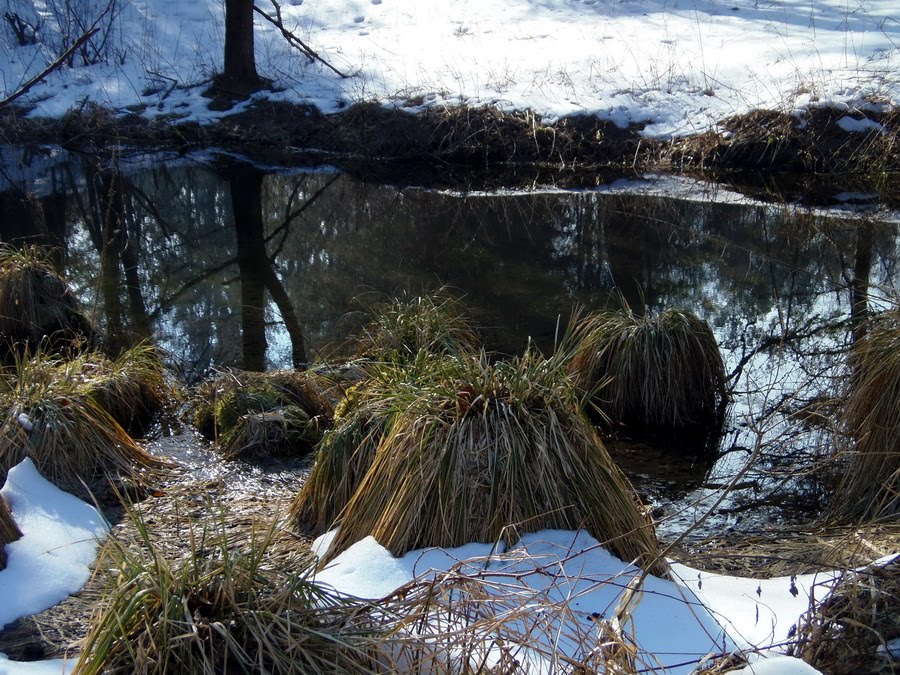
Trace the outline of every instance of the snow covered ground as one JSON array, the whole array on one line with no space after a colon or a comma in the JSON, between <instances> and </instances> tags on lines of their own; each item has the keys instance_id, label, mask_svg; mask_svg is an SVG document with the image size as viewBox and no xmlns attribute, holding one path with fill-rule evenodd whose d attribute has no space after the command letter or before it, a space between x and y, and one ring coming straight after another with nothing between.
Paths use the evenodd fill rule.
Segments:
<instances>
[{"instance_id":1,"label":"snow covered ground","mask_svg":"<svg viewBox=\"0 0 900 675\"><path fill-rule=\"evenodd\" d=\"M7 567L0 572L0 629L19 618L40 612L60 602L83 587L88 580L99 542L107 535L108 527L102 516L91 506L60 490L41 476L30 459L26 459L8 472L6 483L0 492L8 503L13 517L23 536L17 541L6 546ZM14 664L0 652L0 675L16 673L59 673L64 666L62 661L49 661L34 665Z\"/></svg>"},{"instance_id":2,"label":"snow covered ground","mask_svg":"<svg viewBox=\"0 0 900 675\"><path fill-rule=\"evenodd\" d=\"M745 673L815 673L807 664L778 655L790 629L808 607L811 589L821 599L834 573L756 580L713 574L675 564L672 581L647 576L638 589L633 614L623 627L637 645L639 662L653 668L655 672L690 673L706 656L736 650L757 651ZM555 649L575 649L569 636L591 630L590 615L611 617L626 590L640 577L640 570L615 558L585 532L547 530L524 535L519 543L507 551L498 551L490 544L473 543L452 550L423 549L396 558L370 537L354 544L318 574L318 581L342 592L366 598L378 599L416 578L455 568L489 582L495 577L503 587L525 596L567 606L563 621L578 621L576 626L559 626ZM24 537L7 546L9 565L0 575L0 627L24 615L37 613L79 590L88 578L98 543L107 534L107 525L95 509L51 485L40 476L29 459L11 470L2 492ZM60 660L17 664L0 653L0 675L37 674L68 672L74 664ZM329 534L315 542L320 553L330 544Z\"/></svg>"},{"instance_id":3,"label":"snow covered ground","mask_svg":"<svg viewBox=\"0 0 900 675\"><path fill-rule=\"evenodd\" d=\"M284 91L263 94L271 99L314 104L327 113L357 101L370 100L411 108L461 103L531 110L549 118L588 112L623 124L646 121L645 134L662 137L705 130L726 116L761 108L789 111L823 103L855 106L896 105L900 99L900 12L893 0L472 0L286 0L280 3L285 25L349 77L345 79L291 49L272 25L256 16L257 69ZM223 113L211 113L201 93L222 62L224 12L222 0L114 0L114 9L101 63L62 69L27 95L35 114L58 116L88 100L123 112L127 106L146 105L145 115L177 113L200 121ZM8 22L0 27L0 90L7 95L51 61L74 28L60 7L75 6L81 16L97 16L108 0L8 0L10 12L32 24L36 44L19 46ZM270 0L257 0L257 6L274 14Z\"/></svg>"},{"instance_id":4,"label":"snow covered ground","mask_svg":"<svg viewBox=\"0 0 900 675\"><path fill-rule=\"evenodd\" d=\"M560 625L550 632L556 650L575 654L575 641L569 636L583 635L592 615L610 618L630 584L640 576L640 570L615 558L586 532L548 530L524 535L518 545L497 555L491 544L471 544L455 549L416 549L397 559L370 537L351 546L319 573L316 580L345 593L372 599L382 597L418 576L454 568L473 572L488 585L492 582L532 600L537 607L564 602L578 624ZM640 587L632 617L624 627L638 648L637 662L657 672L688 674L708 656L740 650L758 650L763 657L777 654L800 615L808 609L811 589L815 583L817 597L834 576L832 572L758 580L712 574L678 564L673 565L674 582L648 576ZM768 665L772 673L817 672L796 660L782 657ZM316 541L316 551L326 550L333 532Z\"/></svg>"}]
</instances>

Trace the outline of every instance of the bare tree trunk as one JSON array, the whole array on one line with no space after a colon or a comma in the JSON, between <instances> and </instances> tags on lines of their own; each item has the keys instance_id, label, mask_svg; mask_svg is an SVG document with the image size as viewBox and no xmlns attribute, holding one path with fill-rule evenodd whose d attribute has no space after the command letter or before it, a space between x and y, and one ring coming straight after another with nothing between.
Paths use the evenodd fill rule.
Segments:
<instances>
[{"instance_id":1,"label":"bare tree trunk","mask_svg":"<svg viewBox=\"0 0 900 675\"><path fill-rule=\"evenodd\" d=\"M265 331L265 286L263 280L262 262L267 260L264 245L264 228L261 212L261 196L262 174L252 170L237 170L229 177L229 183L237 246L237 257L241 287L242 347L243 369L253 371L265 371L267 343Z\"/></svg>"},{"instance_id":2,"label":"bare tree trunk","mask_svg":"<svg viewBox=\"0 0 900 675\"><path fill-rule=\"evenodd\" d=\"M267 289L278 307L291 341L293 366L298 368L306 365L305 341L299 319L289 297L276 273L266 250L262 212L262 188L263 174L256 170L238 168L229 172L229 181L238 247L237 256L242 288L242 303L244 367L249 370L264 370L266 344L265 331L265 290Z\"/></svg>"},{"instance_id":3,"label":"bare tree trunk","mask_svg":"<svg viewBox=\"0 0 900 675\"><path fill-rule=\"evenodd\" d=\"M244 93L258 89L263 83L256 70L254 50L253 17L254 0L225 0L225 29L224 70L220 86L235 93Z\"/></svg>"}]
</instances>

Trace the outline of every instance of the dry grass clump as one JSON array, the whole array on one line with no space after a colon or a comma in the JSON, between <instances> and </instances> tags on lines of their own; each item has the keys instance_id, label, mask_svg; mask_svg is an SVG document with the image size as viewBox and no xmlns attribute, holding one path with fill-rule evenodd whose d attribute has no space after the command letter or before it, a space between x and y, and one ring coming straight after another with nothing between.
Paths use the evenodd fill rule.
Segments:
<instances>
[{"instance_id":1,"label":"dry grass clump","mask_svg":"<svg viewBox=\"0 0 900 675\"><path fill-rule=\"evenodd\" d=\"M893 310L878 317L872 324L868 333L854 345L850 358L852 370L842 415L845 426L853 441L833 507L836 514L844 518L861 519L893 518L900 512L900 311Z\"/></svg>"},{"instance_id":2,"label":"dry grass clump","mask_svg":"<svg viewBox=\"0 0 900 675\"><path fill-rule=\"evenodd\" d=\"M139 485L150 485L158 481L169 463L153 456L141 449L121 426L91 395L100 358L94 363L88 354L69 361L53 355L41 353L19 361L14 373L7 373L4 379L4 390L0 395L0 407L11 412L0 419L0 476L5 476L7 470L29 456L42 474L57 485L83 494L82 480L90 485L102 478L124 477Z\"/></svg>"},{"instance_id":3,"label":"dry grass clump","mask_svg":"<svg viewBox=\"0 0 900 675\"><path fill-rule=\"evenodd\" d=\"M395 298L382 305L370 309L371 320L356 339L356 355L376 360L404 362L415 357L422 350L438 354L461 354L475 350L478 340L478 334L472 327L460 303L444 288L431 295Z\"/></svg>"},{"instance_id":4,"label":"dry grass clump","mask_svg":"<svg viewBox=\"0 0 900 675\"><path fill-rule=\"evenodd\" d=\"M346 391L343 399L335 409L333 428L327 431L318 445L313 469L290 508L289 519L297 529L317 536L329 530L338 522L340 513L348 503L374 460L376 450L395 416L420 394L420 383L439 374L443 368L453 367L454 362L425 350L421 350L404 364L389 362L373 362L363 365L364 379Z\"/></svg>"},{"instance_id":5,"label":"dry grass clump","mask_svg":"<svg viewBox=\"0 0 900 675\"><path fill-rule=\"evenodd\" d=\"M886 643L900 638L900 562L895 558L884 565L874 564L861 569L845 571L837 580L833 591L822 601L815 603L799 623L789 651L822 671L839 675L859 673L896 673L898 669L897 661L886 653Z\"/></svg>"},{"instance_id":6,"label":"dry grass clump","mask_svg":"<svg viewBox=\"0 0 900 675\"><path fill-rule=\"evenodd\" d=\"M10 350L16 345L24 345L35 348L47 338L54 345L63 345L91 338L93 332L89 322L81 312L76 299L64 279L57 274L45 253L39 248L27 246L20 250L4 244L0 248L0 339L5 349Z\"/></svg>"},{"instance_id":7,"label":"dry grass clump","mask_svg":"<svg viewBox=\"0 0 900 675\"><path fill-rule=\"evenodd\" d=\"M212 441L229 457L247 457L308 452L319 440L323 431L330 426L333 413L332 407L324 393L326 385L319 376L311 372L283 370L266 373L230 370L201 386L194 397L194 421L201 433Z\"/></svg>"},{"instance_id":8,"label":"dry grass clump","mask_svg":"<svg viewBox=\"0 0 900 675\"><path fill-rule=\"evenodd\" d=\"M627 308L621 311L597 313L576 321L572 329L573 353L568 369L582 391L592 392L594 405L610 422L635 429L661 429L708 428L714 426L727 399L724 364L712 331L707 323L686 310L666 310L654 315L637 315Z\"/></svg>"},{"instance_id":9,"label":"dry grass clump","mask_svg":"<svg viewBox=\"0 0 900 675\"><path fill-rule=\"evenodd\" d=\"M174 400L175 392L155 348L148 344L141 344L122 352L116 359L111 360L98 353L83 353L71 361L69 373L79 369L84 393L104 409L133 437L141 437L147 432L155 415Z\"/></svg>"},{"instance_id":10,"label":"dry grass clump","mask_svg":"<svg viewBox=\"0 0 900 675\"><path fill-rule=\"evenodd\" d=\"M627 480L617 468L588 420L583 416L576 393L564 371L561 359L546 359L530 351L520 358L492 365L482 355L432 360L428 375L420 370L407 386L383 392L380 404L391 414L367 470L339 516L339 531L323 560L328 560L369 534L395 555L426 546L452 547L473 541L489 542L512 537L515 526L523 531L584 528L626 561L638 561L661 573L666 566L656 561L657 543L651 523L643 514ZM316 503L311 510L330 508Z\"/></svg>"},{"instance_id":11,"label":"dry grass clump","mask_svg":"<svg viewBox=\"0 0 900 675\"><path fill-rule=\"evenodd\" d=\"M2 495L0 495L0 570L6 569L6 561L5 546L19 539L22 535L13 518L7 503Z\"/></svg>"},{"instance_id":12,"label":"dry grass clump","mask_svg":"<svg viewBox=\"0 0 900 675\"><path fill-rule=\"evenodd\" d=\"M378 670L376 640L383 630L380 623L383 618L370 603L340 596L313 583L314 559L309 550L272 554L273 529L259 533L241 541L231 541L222 522L212 531L192 532L189 549L182 560L161 553L140 517L132 515L138 522L139 546L129 547L113 539L105 546L99 562L111 570L107 590L92 620L75 673L195 673L206 674L262 672L276 674L341 672L368 673Z\"/></svg>"}]
</instances>

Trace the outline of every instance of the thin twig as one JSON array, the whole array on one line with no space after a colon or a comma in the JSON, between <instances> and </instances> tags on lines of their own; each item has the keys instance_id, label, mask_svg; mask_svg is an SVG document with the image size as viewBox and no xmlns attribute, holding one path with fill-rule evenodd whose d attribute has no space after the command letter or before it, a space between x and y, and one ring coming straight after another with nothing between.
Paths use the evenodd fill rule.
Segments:
<instances>
[{"instance_id":1,"label":"thin twig","mask_svg":"<svg viewBox=\"0 0 900 675\"><path fill-rule=\"evenodd\" d=\"M275 18L254 4L253 10L277 27L289 44L303 53L311 60L318 61L342 78L346 79L350 76L342 72L332 65L285 27L282 20L280 6L276 0L270 0L276 11Z\"/></svg>"}]
</instances>

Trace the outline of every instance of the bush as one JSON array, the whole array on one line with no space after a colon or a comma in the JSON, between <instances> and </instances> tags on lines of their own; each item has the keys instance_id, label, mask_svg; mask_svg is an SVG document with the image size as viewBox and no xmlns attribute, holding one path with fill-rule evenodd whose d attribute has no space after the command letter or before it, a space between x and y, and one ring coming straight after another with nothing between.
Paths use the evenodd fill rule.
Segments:
<instances>
[{"instance_id":1,"label":"bush","mask_svg":"<svg viewBox=\"0 0 900 675\"><path fill-rule=\"evenodd\" d=\"M707 323L688 311L666 310L654 315L639 316L627 309L617 312L597 313L576 321L572 331L573 353L569 369L581 390L591 393L593 403L607 423L624 425L630 429L657 429L668 430L712 427L719 421L727 399L724 364L712 331Z\"/></svg>"},{"instance_id":2,"label":"bush","mask_svg":"<svg viewBox=\"0 0 900 675\"><path fill-rule=\"evenodd\" d=\"M548 360L530 352L516 360L490 365L483 356L434 359L426 372L420 368L404 387L384 392L379 406L390 412L368 468L338 518L340 528L322 562L327 561L369 534L395 555L426 546L453 547L472 541L514 540L516 530L585 529L627 561L635 560L662 572L666 565L656 560L657 544L651 523L644 516L626 478L613 463L598 436L581 411L576 394L559 360ZM313 504L311 511L334 509L327 504Z\"/></svg>"},{"instance_id":3,"label":"bush","mask_svg":"<svg viewBox=\"0 0 900 675\"><path fill-rule=\"evenodd\" d=\"M229 457L278 454L295 454L308 452L319 440L323 431L330 426L333 413L332 406L324 394L325 382L314 373L283 370L266 373L237 371L227 371L199 388L194 398L194 422L204 436L216 442L218 448Z\"/></svg>"},{"instance_id":4,"label":"bush","mask_svg":"<svg viewBox=\"0 0 900 675\"><path fill-rule=\"evenodd\" d=\"M900 512L900 311L894 310L881 315L873 322L868 333L853 346L850 361L852 372L849 378L842 418L845 428L853 440L846 467L835 495L833 509L840 517L858 519L892 518Z\"/></svg>"},{"instance_id":5,"label":"bush","mask_svg":"<svg viewBox=\"0 0 900 675\"><path fill-rule=\"evenodd\" d=\"M7 245L0 245L0 340L7 351L14 350L17 345L35 349L47 339L54 347L60 348L92 339L93 331L88 321L81 312L77 301L64 279L57 274L43 250L27 246L20 250Z\"/></svg>"}]
</instances>

